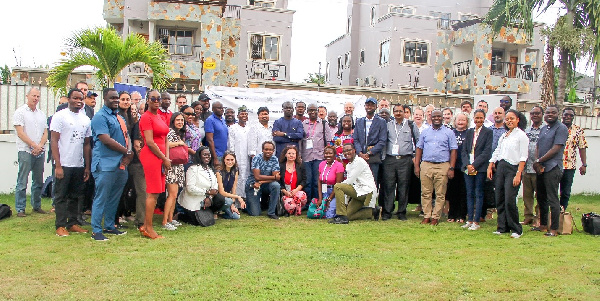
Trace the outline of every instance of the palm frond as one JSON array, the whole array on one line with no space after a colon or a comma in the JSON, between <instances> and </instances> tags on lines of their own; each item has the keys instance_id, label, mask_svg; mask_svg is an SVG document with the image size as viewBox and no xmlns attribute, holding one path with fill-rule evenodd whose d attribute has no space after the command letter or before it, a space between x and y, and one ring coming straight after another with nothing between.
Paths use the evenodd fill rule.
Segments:
<instances>
[{"instance_id":1,"label":"palm frond","mask_svg":"<svg viewBox=\"0 0 600 301\"><path fill-rule=\"evenodd\" d=\"M493 34L496 35L501 31L502 27L517 28L524 30L528 38L532 39L534 30L533 17L534 11L544 11L556 0L551 0L547 2L542 0L495 0L492 6L485 17L484 22L491 26Z\"/></svg>"}]
</instances>

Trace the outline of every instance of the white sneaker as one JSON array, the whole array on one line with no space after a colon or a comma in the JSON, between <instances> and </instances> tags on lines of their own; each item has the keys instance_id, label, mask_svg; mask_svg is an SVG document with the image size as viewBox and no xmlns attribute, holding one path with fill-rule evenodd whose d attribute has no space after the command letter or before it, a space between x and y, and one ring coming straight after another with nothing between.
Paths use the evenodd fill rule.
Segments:
<instances>
[{"instance_id":1,"label":"white sneaker","mask_svg":"<svg viewBox=\"0 0 600 301\"><path fill-rule=\"evenodd\" d=\"M166 223L166 224L162 226L162 228L169 231L173 231L177 229L177 227L169 223Z\"/></svg>"},{"instance_id":2,"label":"white sneaker","mask_svg":"<svg viewBox=\"0 0 600 301\"><path fill-rule=\"evenodd\" d=\"M502 232L496 231L495 231L491 233L494 233L492 234L498 235L502 235Z\"/></svg>"},{"instance_id":3,"label":"white sneaker","mask_svg":"<svg viewBox=\"0 0 600 301\"><path fill-rule=\"evenodd\" d=\"M467 229L470 230L478 230L480 227L480 225L474 223Z\"/></svg>"},{"instance_id":4,"label":"white sneaker","mask_svg":"<svg viewBox=\"0 0 600 301\"><path fill-rule=\"evenodd\" d=\"M177 227L182 226L182 224L176 220L172 220L170 223L174 226Z\"/></svg>"},{"instance_id":5,"label":"white sneaker","mask_svg":"<svg viewBox=\"0 0 600 301\"><path fill-rule=\"evenodd\" d=\"M470 222L466 222L465 224L460 227L465 228L467 228L472 227L470 226L474 223Z\"/></svg>"},{"instance_id":6,"label":"white sneaker","mask_svg":"<svg viewBox=\"0 0 600 301\"><path fill-rule=\"evenodd\" d=\"M519 238L522 236L520 234L516 233L512 233L510 237L513 238Z\"/></svg>"}]
</instances>

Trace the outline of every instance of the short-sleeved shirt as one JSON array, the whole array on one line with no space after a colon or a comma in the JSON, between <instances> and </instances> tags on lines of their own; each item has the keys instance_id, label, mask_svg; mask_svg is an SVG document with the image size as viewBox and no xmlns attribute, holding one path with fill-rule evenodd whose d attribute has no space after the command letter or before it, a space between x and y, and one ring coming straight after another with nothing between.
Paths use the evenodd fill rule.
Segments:
<instances>
[{"instance_id":1,"label":"short-sleeved shirt","mask_svg":"<svg viewBox=\"0 0 600 301\"><path fill-rule=\"evenodd\" d=\"M167 126L170 126L170 121L171 117L173 114L173 112L167 109L167 110L162 109L164 108L159 108L157 112L157 115L164 121Z\"/></svg>"},{"instance_id":2,"label":"short-sleeved shirt","mask_svg":"<svg viewBox=\"0 0 600 301\"><path fill-rule=\"evenodd\" d=\"M262 153L261 153L257 155L252 159L251 168L251 172L249 174L247 181L248 184L253 184L255 181L254 174L252 170L259 169L260 175L271 176L274 171L280 171L279 161L273 156L267 160L265 160Z\"/></svg>"},{"instance_id":3,"label":"short-sleeved shirt","mask_svg":"<svg viewBox=\"0 0 600 301\"><path fill-rule=\"evenodd\" d=\"M533 164L537 158L536 157L536 150L538 138L540 133L541 129L544 125L543 124L539 126L541 127L535 128L531 126L525 130L526 133L529 140L528 151L528 158L526 162L526 173L535 173L533 166Z\"/></svg>"},{"instance_id":4,"label":"short-sleeved shirt","mask_svg":"<svg viewBox=\"0 0 600 301\"><path fill-rule=\"evenodd\" d=\"M493 125L488 128L492 129L493 138L492 143L492 152L497 148L498 142L501 136L507 131L505 127L503 126L499 128L495 127L495 125Z\"/></svg>"},{"instance_id":5,"label":"short-sleeved shirt","mask_svg":"<svg viewBox=\"0 0 600 301\"><path fill-rule=\"evenodd\" d=\"M450 161L450 151L458 149L456 138L454 132L446 127L442 126L437 130L432 127L426 129L422 131L416 146L423 150L422 161L433 162L437 163Z\"/></svg>"},{"instance_id":6,"label":"short-sleeved shirt","mask_svg":"<svg viewBox=\"0 0 600 301\"><path fill-rule=\"evenodd\" d=\"M327 166L327 161L322 161L319 165L319 178L323 184L332 185L336 185L336 177L338 173L344 173L344 168L343 164L338 161L334 160L332 166Z\"/></svg>"},{"instance_id":7,"label":"short-sleeved shirt","mask_svg":"<svg viewBox=\"0 0 600 301\"><path fill-rule=\"evenodd\" d=\"M84 111L82 110L77 113L72 112L70 109L65 109L54 113L50 127L51 131L56 132L60 134L60 138L58 141L58 146L60 157L60 162L62 167L84 167L84 159L83 152L84 140L92 135L91 128L91 121Z\"/></svg>"},{"instance_id":8,"label":"short-sleeved shirt","mask_svg":"<svg viewBox=\"0 0 600 301\"><path fill-rule=\"evenodd\" d=\"M37 107L33 112L27 104L24 104L15 111L13 119L13 125L18 126L22 126L25 134L34 142L37 143L41 142L44 132L48 128L45 114ZM17 136L16 142L17 150L31 153L32 151L30 146L19 138Z\"/></svg>"},{"instance_id":9,"label":"short-sleeved shirt","mask_svg":"<svg viewBox=\"0 0 600 301\"><path fill-rule=\"evenodd\" d=\"M219 157L222 157L227 149L228 137L228 128L223 117L219 118L213 113L210 117L205 120L204 128L206 133L213 133L213 138L216 155Z\"/></svg>"},{"instance_id":10,"label":"short-sleeved shirt","mask_svg":"<svg viewBox=\"0 0 600 301\"><path fill-rule=\"evenodd\" d=\"M94 116L91 122L92 134L94 141L94 145L92 153L92 160L91 171L113 171L119 169L119 164L123 154L109 148L100 141L98 137L99 135L106 134L123 146L126 147L126 140L117 117L117 110L112 110L104 105Z\"/></svg>"},{"instance_id":11,"label":"short-sleeved shirt","mask_svg":"<svg viewBox=\"0 0 600 301\"><path fill-rule=\"evenodd\" d=\"M328 141L332 139L332 133L330 131L328 126L320 119L318 119L313 123L307 118L302 122L304 130L305 137L302 141L302 146L301 150L302 158L304 162L309 162L315 160L323 160L324 158L323 153L325 145L325 141ZM312 144L312 148L308 148L309 143ZM309 139L313 142L308 142Z\"/></svg>"},{"instance_id":12,"label":"short-sleeved shirt","mask_svg":"<svg viewBox=\"0 0 600 301\"><path fill-rule=\"evenodd\" d=\"M584 149L588 147L583 128L580 127L574 124L573 123L569 129L568 128L569 134L566 143L564 151L563 165L564 169L576 169L577 159L577 149Z\"/></svg>"},{"instance_id":13,"label":"short-sleeved shirt","mask_svg":"<svg viewBox=\"0 0 600 301\"><path fill-rule=\"evenodd\" d=\"M561 170L563 169L563 152L569 134L566 126L557 120L553 125L544 125L541 130L538 139L537 148L538 146L538 158L543 156L555 145L561 145L561 147L557 153L553 157L546 161L541 163L544 167L546 173L558 165Z\"/></svg>"}]
</instances>

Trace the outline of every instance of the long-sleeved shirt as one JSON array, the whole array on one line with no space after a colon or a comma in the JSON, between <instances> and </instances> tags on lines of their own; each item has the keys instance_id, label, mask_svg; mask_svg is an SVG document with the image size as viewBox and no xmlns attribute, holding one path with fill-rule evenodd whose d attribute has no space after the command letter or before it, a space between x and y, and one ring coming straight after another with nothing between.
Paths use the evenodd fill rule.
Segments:
<instances>
[{"instance_id":1,"label":"long-sleeved shirt","mask_svg":"<svg viewBox=\"0 0 600 301\"><path fill-rule=\"evenodd\" d=\"M398 124L395 119L387 123L388 134L387 145L387 155L413 155L414 146L418 141L420 134L418 127L415 125L413 125L413 133L411 133L411 128L406 119L404 120L402 124ZM413 142L413 135L416 141Z\"/></svg>"},{"instance_id":2,"label":"long-sleeved shirt","mask_svg":"<svg viewBox=\"0 0 600 301\"><path fill-rule=\"evenodd\" d=\"M377 191L375 181L372 173L367 162L363 159L357 156L355 156L354 160L346 165L347 177L343 182L343 183L351 185L355 189L357 196L362 196L367 194L373 192L374 194L368 207L374 207L374 204L377 197Z\"/></svg>"},{"instance_id":3,"label":"long-sleeved shirt","mask_svg":"<svg viewBox=\"0 0 600 301\"><path fill-rule=\"evenodd\" d=\"M263 142L268 141L273 141L272 131L273 133L273 126L268 123L266 127L259 122L256 122L252 124L251 123L248 135L249 136L248 141L248 152L250 156L254 156L258 154L262 153L262 146Z\"/></svg>"},{"instance_id":4,"label":"long-sleeved shirt","mask_svg":"<svg viewBox=\"0 0 600 301\"><path fill-rule=\"evenodd\" d=\"M493 153L491 158L489 162L493 162L494 163L501 160L504 160L513 165L517 165L521 162L526 162L528 155L528 150L529 140L526 134L520 128L515 128L508 136L504 134L499 138L498 145Z\"/></svg>"},{"instance_id":5,"label":"long-sleeved shirt","mask_svg":"<svg viewBox=\"0 0 600 301\"><path fill-rule=\"evenodd\" d=\"M273 140L276 144L276 156L278 159L282 150L289 144L294 145L299 148L299 142L304 136L304 129L301 121L297 119L293 118L289 119L282 117L274 122L273 127L273 132L278 131L284 132L287 135L283 136L273 136Z\"/></svg>"},{"instance_id":6,"label":"long-sleeved shirt","mask_svg":"<svg viewBox=\"0 0 600 301\"><path fill-rule=\"evenodd\" d=\"M492 129L493 133L492 151L494 151L497 147L500 136L502 136L502 134L506 133L506 129L503 125L499 128L495 127L495 125L493 125L488 128Z\"/></svg>"},{"instance_id":7,"label":"long-sleeved shirt","mask_svg":"<svg viewBox=\"0 0 600 301\"><path fill-rule=\"evenodd\" d=\"M323 150L324 152L325 143L329 141L334 137L328 125L323 123L322 119L318 119L314 122L311 122L309 118L302 122L304 130L304 138L301 142L301 157L304 162L309 162L315 160L324 160Z\"/></svg>"}]
</instances>

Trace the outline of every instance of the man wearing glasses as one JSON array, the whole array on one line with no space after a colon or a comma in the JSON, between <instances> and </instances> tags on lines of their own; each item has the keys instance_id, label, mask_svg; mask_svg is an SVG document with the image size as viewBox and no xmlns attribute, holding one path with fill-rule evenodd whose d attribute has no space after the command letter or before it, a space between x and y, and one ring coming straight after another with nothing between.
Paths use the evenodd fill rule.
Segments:
<instances>
[{"instance_id":1,"label":"man wearing glasses","mask_svg":"<svg viewBox=\"0 0 600 301\"><path fill-rule=\"evenodd\" d=\"M587 164L586 155L587 143L584 131L580 126L573 124L575 113L572 108L564 108L562 116L562 122L568 129L568 136L565 147L563 162L564 171L560 183L560 205L566 210L569 202L573 180L577 166L577 151L578 149L582 165L579 169L579 173L582 175L586 175Z\"/></svg>"},{"instance_id":2,"label":"man wearing glasses","mask_svg":"<svg viewBox=\"0 0 600 301\"><path fill-rule=\"evenodd\" d=\"M529 140L529 145L528 158L526 162L525 172L522 179L523 187L524 217L523 225L533 225L538 226L538 220L539 216L535 216L539 211L536 205L536 209L534 212L534 195L536 188L536 173L533 167L533 162L537 159L536 154L537 141L541 130L542 124L543 109L539 106L535 106L531 109L530 114L531 126L525 130Z\"/></svg>"}]
</instances>

